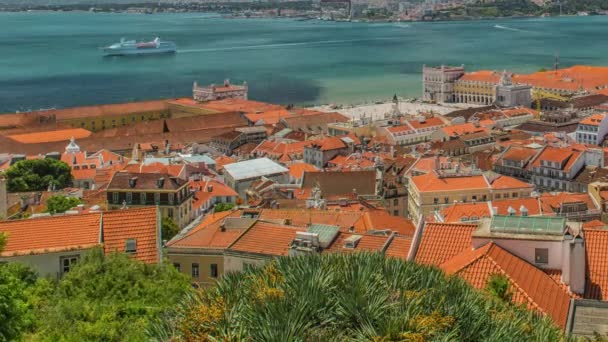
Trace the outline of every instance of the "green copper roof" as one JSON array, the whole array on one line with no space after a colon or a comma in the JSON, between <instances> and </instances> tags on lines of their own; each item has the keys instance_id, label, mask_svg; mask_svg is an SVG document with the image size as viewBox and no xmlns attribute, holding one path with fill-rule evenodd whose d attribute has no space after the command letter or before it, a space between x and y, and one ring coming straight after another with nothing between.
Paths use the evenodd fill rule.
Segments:
<instances>
[{"instance_id":1,"label":"green copper roof","mask_svg":"<svg viewBox=\"0 0 608 342\"><path fill-rule=\"evenodd\" d=\"M490 226L491 232L506 233L529 234L562 235L565 228L565 218L561 217L547 217L539 216L535 217L523 216L507 216L495 215L492 219Z\"/></svg>"}]
</instances>

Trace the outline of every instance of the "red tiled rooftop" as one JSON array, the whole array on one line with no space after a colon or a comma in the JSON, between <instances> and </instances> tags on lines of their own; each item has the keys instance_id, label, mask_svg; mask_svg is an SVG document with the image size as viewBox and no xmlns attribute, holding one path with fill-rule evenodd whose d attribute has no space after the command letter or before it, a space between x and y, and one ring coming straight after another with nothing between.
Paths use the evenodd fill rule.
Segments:
<instances>
[{"instance_id":1,"label":"red tiled rooftop","mask_svg":"<svg viewBox=\"0 0 608 342\"><path fill-rule=\"evenodd\" d=\"M224 212L208 214L206 219L190 231L184 236L170 241L167 245L168 247L181 248L223 249L227 248L242 234L245 229L237 229L233 228L224 230L222 232L221 225L223 220L232 214L229 210Z\"/></svg>"},{"instance_id":2,"label":"red tiled rooftop","mask_svg":"<svg viewBox=\"0 0 608 342\"><path fill-rule=\"evenodd\" d=\"M443 191L455 191L467 189L488 189L489 185L484 176L480 175L470 176L439 178L433 171L426 174L412 177L411 180L420 192Z\"/></svg>"},{"instance_id":3,"label":"red tiled rooftop","mask_svg":"<svg viewBox=\"0 0 608 342\"><path fill-rule=\"evenodd\" d=\"M407 257L410 250L412 239L409 237L399 236L395 236L387 248L385 252L385 256L399 258L405 260Z\"/></svg>"},{"instance_id":4,"label":"red tiled rooftop","mask_svg":"<svg viewBox=\"0 0 608 342\"><path fill-rule=\"evenodd\" d=\"M414 260L419 263L434 265L438 266L464 251L472 249L472 232L478 228L476 224L431 223L430 223L425 223L418 249Z\"/></svg>"},{"instance_id":5,"label":"red tiled rooftop","mask_svg":"<svg viewBox=\"0 0 608 342\"><path fill-rule=\"evenodd\" d=\"M159 232L157 207L147 207L135 209L110 211L103 214L103 225L104 247L105 253L116 252L125 252L127 239L135 239L137 252L132 256L139 260L148 263L154 263L159 262L159 258L158 249L160 245L158 238Z\"/></svg>"},{"instance_id":6,"label":"red tiled rooftop","mask_svg":"<svg viewBox=\"0 0 608 342\"><path fill-rule=\"evenodd\" d=\"M463 218L467 221L476 218L477 221L484 217L491 217L491 212L490 207L487 202L481 202L479 203L457 203L449 207L445 208L441 211L445 222L450 223L454 223L463 222Z\"/></svg>"},{"instance_id":7,"label":"red tiled rooftop","mask_svg":"<svg viewBox=\"0 0 608 342\"><path fill-rule=\"evenodd\" d=\"M124 252L126 239L137 238L137 251L133 256L141 261L151 263L158 262L157 233L157 214L155 206L147 208L133 209L73 215L69 215L0 222L0 232L8 233L8 240L2 256L6 256L49 253L55 251L63 251L75 249L85 249L100 245L101 226L103 223L103 243L105 252L116 251Z\"/></svg>"},{"instance_id":8,"label":"red tiled rooftop","mask_svg":"<svg viewBox=\"0 0 608 342\"><path fill-rule=\"evenodd\" d=\"M498 176L491 184L491 188L497 190L512 189L533 188L532 184L524 182L512 177L506 176Z\"/></svg>"},{"instance_id":9,"label":"red tiled rooftop","mask_svg":"<svg viewBox=\"0 0 608 342\"><path fill-rule=\"evenodd\" d=\"M476 133L481 132L487 132L487 129L482 127L477 127L471 123L463 123L465 124L460 124L444 127L440 129L448 136L460 136L466 134Z\"/></svg>"},{"instance_id":10,"label":"red tiled rooftop","mask_svg":"<svg viewBox=\"0 0 608 342\"><path fill-rule=\"evenodd\" d=\"M606 116L606 114L594 114L585 118L579 122L581 124L593 126L599 126Z\"/></svg>"},{"instance_id":11,"label":"red tiled rooftop","mask_svg":"<svg viewBox=\"0 0 608 342\"><path fill-rule=\"evenodd\" d=\"M290 245L298 231L306 231L306 228L299 228L258 221L240 236L229 248L230 251L256 254L260 255L279 256L287 256Z\"/></svg>"},{"instance_id":12,"label":"red tiled rooftop","mask_svg":"<svg viewBox=\"0 0 608 342\"><path fill-rule=\"evenodd\" d=\"M440 118L436 117L432 117L428 118L425 118L423 122L421 122L418 120L412 120L408 121L409 125L416 129L421 129L445 125L445 124Z\"/></svg>"},{"instance_id":13,"label":"red tiled rooftop","mask_svg":"<svg viewBox=\"0 0 608 342\"><path fill-rule=\"evenodd\" d=\"M73 249L80 249L89 248L100 244L99 238L100 218L100 213L94 213L75 216L60 216L8 221L0 222L0 231L8 235L7 243L1 256L25 255L30 253L37 254L53 251L61 251Z\"/></svg>"},{"instance_id":14,"label":"red tiled rooftop","mask_svg":"<svg viewBox=\"0 0 608 342\"><path fill-rule=\"evenodd\" d=\"M478 82L497 84L500 81L501 73L495 71L485 70L475 71L466 73L457 81Z\"/></svg>"},{"instance_id":15,"label":"red tiled rooftop","mask_svg":"<svg viewBox=\"0 0 608 342\"><path fill-rule=\"evenodd\" d=\"M303 173L306 172L315 172L319 170L314 166L314 165L306 163L295 163L288 166L290 175L295 179L300 179L303 177Z\"/></svg>"},{"instance_id":16,"label":"red tiled rooftop","mask_svg":"<svg viewBox=\"0 0 608 342\"><path fill-rule=\"evenodd\" d=\"M447 274L456 274L463 278L473 286L479 289L485 288L490 277L495 274L504 275L509 280L512 293L512 301L517 304L524 304L530 309L542 312L550 316L558 326L565 328L571 296L567 291L558 284L548 275L536 267L517 257L491 242L476 250L468 249L439 265Z\"/></svg>"},{"instance_id":17,"label":"red tiled rooftop","mask_svg":"<svg viewBox=\"0 0 608 342\"><path fill-rule=\"evenodd\" d=\"M20 134L13 135L9 135L8 138L21 143L28 144L51 142L56 142L65 141L67 145L71 138L80 139L88 137L93 133L83 128L75 128L73 129L66 129L50 131L39 132Z\"/></svg>"},{"instance_id":18,"label":"red tiled rooftop","mask_svg":"<svg viewBox=\"0 0 608 342\"><path fill-rule=\"evenodd\" d=\"M584 233L587 271L585 288L585 298L590 299L602 300L604 301L608 299L608 229L600 228L583 228Z\"/></svg>"}]
</instances>

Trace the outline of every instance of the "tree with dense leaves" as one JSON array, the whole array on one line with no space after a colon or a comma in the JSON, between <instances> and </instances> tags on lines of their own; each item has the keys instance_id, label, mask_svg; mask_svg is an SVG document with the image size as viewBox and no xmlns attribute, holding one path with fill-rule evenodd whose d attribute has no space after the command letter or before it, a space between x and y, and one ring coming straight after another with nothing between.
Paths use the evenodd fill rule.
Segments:
<instances>
[{"instance_id":1,"label":"tree with dense leaves","mask_svg":"<svg viewBox=\"0 0 608 342\"><path fill-rule=\"evenodd\" d=\"M102 249L96 249L83 257L76 266L63 276L42 314L41 326L35 337L43 340L56 341L147 341L146 331L154 319L171 308L191 290L190 280L169 264L147 264L137 261L125 254L117 253L105 256Z\"/></svg>"},{"instance_id":2,"label":"tree with dense leaves","mask_svg":"<svg viewBox=\"0 0 608 342\"><path fill-rule=\"evenodd\" d=\"M214 286L200 290L196 295L190 297L170 316L156 326L151 338L159 340L186 341L472 341L564 341L563 333L546 317L511 304L472 287L459 277L448 277L439 269L391 258L385 258L382 254L349 253L345 254L320 254L276 259L262 267L249 267L242 272L224 275Z\"/></svg>"},{"instance_id":3,"label":"tree with dense leaves","mask_svg":"<svg viewBox=\"0 0 608 342\"><path fill-rule=\"evenodd\" d=\"M7 188L9 192L45 191L50 188L55 189L61 189L71 185L72 179L70 166L62 161L51 158L38 159L23 160L16 163L10 167L4 172L7 179Z\"/></svg>"},{"instance_id":4,"label":"tree with dense leaves","mask_svg":"<svg viewBox=\"0 0 608 342\"><path fill-rule=\"evenodd\" d=\"M73 208L83 202L79 198L75 197L69 197L61 195L56 195L48 198L46 202L46 211L53 214L58 213L62 213Z\"/></svg>"},{"instance_id":5,"label":"tree with dense leaves","mask_svg":"<svg viewBox=\"0 0 608 342\"><path fill-rule=\"evenodd\" d=\"M0 341L9 341L20 340L24 334L32 332L35 328L37 324L37 313L43 305L51 292L52 285L47 279L39 279L34 271L30 268L24 265L17 263L0 263ZM6 236L0 233L0 253L6 243Z\"/></svg>"},{"instance_id":6,"label":"tree with dense leaves","mask_svg":"<svg viewBox=\"0 0 608 342\"><path fill-rule=\"evenodd\" d=\"M235 205L231 203L219 203L215 205L214 210L215 213L231 210Z\"/></svg>"},{"instance_id":7,"label":"tree with dense leaves","mask_svg":"<svg viewBox=\"0 0 608 342\"><path fill-rule=\"evenodd\" d=\"M168 217L163 217L161 221L162 239L167 241L171 240L174 236L178 234L180 230L179 226L176 224L174 220Z\"/></svg>"}]
</instances>

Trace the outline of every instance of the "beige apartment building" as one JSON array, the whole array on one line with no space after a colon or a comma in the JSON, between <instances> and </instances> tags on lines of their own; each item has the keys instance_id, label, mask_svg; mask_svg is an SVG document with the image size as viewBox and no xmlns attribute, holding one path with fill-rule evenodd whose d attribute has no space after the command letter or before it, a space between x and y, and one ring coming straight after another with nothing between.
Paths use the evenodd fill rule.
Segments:
<instances>
[{"instance_id":1,"label":"beige apartment building","mask_svg":"<svg viewBox=\"0 0 608 342\"><path fill-rule=\"evenodd\" d=\"M409 216L414 222L418 222L421 218L432 215L435 211L439 211L456 203L462 203L514 198L522 198L529 197L533 189L532 185L510 177L496 174L486 175L478 171L460 172L446 172L451 170L436 170L427 174L411 177L408 188L408 208Z\"/></svg>"}]
</instances>

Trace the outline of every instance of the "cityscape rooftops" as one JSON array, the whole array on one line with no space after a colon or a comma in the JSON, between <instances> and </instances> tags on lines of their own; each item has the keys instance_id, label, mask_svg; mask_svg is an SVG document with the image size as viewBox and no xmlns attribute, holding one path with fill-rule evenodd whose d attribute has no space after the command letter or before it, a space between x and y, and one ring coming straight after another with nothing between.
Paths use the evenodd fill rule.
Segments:
<instances>
[{"instance_id":1,"label":"cityscape rooftops","mask_svg":"<svg viewBox=\"0 0 608 342\"><path fill-rule=\"evenodd\" d=\"M424 224L418 247L415 256L415 261L419 263L439 266L464 251L472 249L472 232L477 228L477 224L459 224L437 223L427 223Z\"/></svg>"},{"instance_id":2,"label":"cityscape rooftops","mask_svg":"<svg viewBox=\"0 0 608 342\"><path fill-rule=\"evenodd\" d=\"M595 114L590 116L589 116L580 121L579 124L594 126L599 126L602 121L606 118L606 114Z\"/></svg>"}]
</instances>

